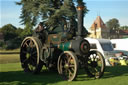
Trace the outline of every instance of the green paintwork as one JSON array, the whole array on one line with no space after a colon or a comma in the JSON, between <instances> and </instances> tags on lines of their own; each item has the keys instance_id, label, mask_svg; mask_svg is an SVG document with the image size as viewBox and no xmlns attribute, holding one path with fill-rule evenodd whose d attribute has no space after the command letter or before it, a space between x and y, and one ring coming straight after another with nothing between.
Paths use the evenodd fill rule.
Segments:
<instances>
[{"instance_id":1,"label":"green paintwork","mask_svg":"<svg viewBox=\"0 0 128 85\"><path fill-rule=\"evenodd\" d=\"M64 42L66 43L62 43L57 46L58 48L64 51L68 51L70 48L70 44L72 43L68 42Z\"/></svg>"}]
</instances>

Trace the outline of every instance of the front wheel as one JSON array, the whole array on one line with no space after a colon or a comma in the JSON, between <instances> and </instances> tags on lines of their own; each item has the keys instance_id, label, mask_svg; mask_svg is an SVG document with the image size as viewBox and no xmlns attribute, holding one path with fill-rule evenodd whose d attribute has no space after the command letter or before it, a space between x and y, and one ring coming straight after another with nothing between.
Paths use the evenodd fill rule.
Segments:
<instances>
[{"instance_id":1,"label":"front wheel","mask_svg":"<svg viewBox=\"0 0 128 85\"><path fill-rule=\"evenodd\" d=\"M88 71L87 72L88 76L95 77L95 78L99 78L103 76L105 67L105 61L103 56L100 52L96 51L90 51L87 63L87 67L86 68L88 69L84 69Z\"/></svg>"},{"instance_id":2,"label":"front wheel","mask_svg":"<svg viewBox=\"0 0 128 85\"><path fill-rule=\"evenodd\" d=\"M61 76L62 74L62 76L65 80L70 81L74 80L77 74L78 64L78 60L76 56L73 52L69 51L64 51L64 53L63 53L59 56L58 63L58 71Z\"/></svg>"}]
</instances>

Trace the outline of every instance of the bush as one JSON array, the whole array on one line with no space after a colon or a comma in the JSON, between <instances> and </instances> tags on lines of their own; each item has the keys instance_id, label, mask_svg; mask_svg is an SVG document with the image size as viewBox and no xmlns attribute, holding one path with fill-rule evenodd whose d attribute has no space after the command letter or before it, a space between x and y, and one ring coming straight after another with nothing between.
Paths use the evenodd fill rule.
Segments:
<instances>
[{"instance_id":1,"label":"bush","mask_svg":"<svg viewBox=\"0 0 128 85\"><path fill-rule=\"evenodd\" d=\"M17 38L7 41L7 45L6 49L14 49L19 48L22 41L21 38Z\"/></svg>"},{"instance_id":2,"label":"bush","mask_svg":"<svg viewBox=\"0 0 128 85\"><path fill-rule=\"evenodd\" d=\"M0 41L0 49L6 49L7 46L4 41Z\"/></svg>"},{"instance_id":3,"label":"bush","mask_svg":"<svg viewBox=\"0 0 128 85\"><path fill-rule=\"evenodd\" d=\"M16 39L12 39L5 42L4 41L0 41L0 49L4 49L9 50L15 49L20 47L22 40L21 38L14 38Z\"/></svg>"}]
</instances>

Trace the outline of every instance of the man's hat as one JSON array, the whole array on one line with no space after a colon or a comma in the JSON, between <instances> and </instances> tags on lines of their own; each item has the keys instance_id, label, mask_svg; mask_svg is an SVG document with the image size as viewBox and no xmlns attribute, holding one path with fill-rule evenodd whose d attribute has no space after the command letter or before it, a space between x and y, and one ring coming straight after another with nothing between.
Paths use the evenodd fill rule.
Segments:
<instances>
[{"instance_id":1,"label":"man's hat","mask_svg":"<svg viewBox=\"0 0 128 85\"><path fill-rule=\"evenodd\" d=\"M43 25L45 23L41 22L40 21L39 25Z\"/></svg>"}]
</instances>

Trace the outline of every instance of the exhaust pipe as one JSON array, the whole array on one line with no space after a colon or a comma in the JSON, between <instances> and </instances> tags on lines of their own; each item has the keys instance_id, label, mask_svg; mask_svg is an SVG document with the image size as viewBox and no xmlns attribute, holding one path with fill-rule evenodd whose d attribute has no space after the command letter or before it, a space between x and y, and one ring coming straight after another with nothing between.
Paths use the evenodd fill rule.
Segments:
<instances>
[{"instance_id":1,"label":"exhaust pipe","mask_svg":"<svg viewBox=\"0 0 128 85\"><path fill-rule=\"evenodd\" d=\"M82 5L78 5L77 8L77 12L78 24L78 36L80 36L80 38L83 34L83 15L84 17L83 12L84 6Z\"/></svg>"}]
</instances>

